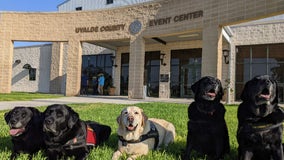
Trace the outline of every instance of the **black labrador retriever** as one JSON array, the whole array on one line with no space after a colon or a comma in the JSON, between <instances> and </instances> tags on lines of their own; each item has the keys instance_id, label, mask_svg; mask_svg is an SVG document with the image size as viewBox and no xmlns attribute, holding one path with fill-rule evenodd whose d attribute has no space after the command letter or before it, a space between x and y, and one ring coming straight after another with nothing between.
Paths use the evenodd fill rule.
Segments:
<instances>
[{"instance_id":1,"label":"black labrador retriever","mask_svg":"<svg viewBox=\"0 0 284 160\"><path fill-rule=\"evenodd\" d=\"M243 160L249 160L253 159L258 160L267 160L271 159L276 160L283 160L282 136L283 128L282 123L284 119L284 114L283 110L279 107L278 102L278 98L277 83L274 79L267 75L263 75L255 77L246 83L242 92L241 97L243 102L239 105L238 110L238 124L237 139L239 144L238 151L238 159Z\"/></svg>"},{"instance_id":2,"label":"black labrador retriever","mask_svg":"<svg viewBox=\"0 0 284 160\"><path fill-rule=\"evenodd\" d=\"M188 131L186 149L185 153L183 157L184 160L190 159L190 155L192 150L194 150L203 155L208 155L208 159L222 159L226 153L230 151L229 139L227 126L224 117L226 111L223 104L219 103L223 95L223 89L220 81L216 78L208 76L205 76L191 86L191 88L195 95L194 100L188 108L188 119L189 117L188 126Z\"/></svg>"},{"instance_id":3,"label":"black labrador retriever","mask_svg":"<svg viewBox=\"0 0 284 160\"><path fill-rule=\"evenodd\" d=\"M55 160L63 158L73 157L77 160L82 160L86 159L90 151L93 147L101 144L106 141L109 137L112 129L108 126L100 124L96 122L88 121L82 121L79 117L78 113L76 112L70 107L66 105L55 104L47 107L47 108L44 112L45 117L43 126L45 135L45 142L47 146L46 154L49 160Z\"/></svg>"},{"instance_id":4,"label":"black labrador retriever","mask_svg":"<svg viewBox=\"0 0 284 160\"><path fill-rule=\"evenodd\" d=\"M29 154L29 159L32 159L32 155L39 151L40 149L44 149L45 147L43 136L43 119L44 119L43 115L39 110L35 108L29 107L18 106L8 112L4 115L6 123L7 123L10 129L9 133L12 139L13 146L12 153L10 157L10 159L15 159L20 153L24 153Z\"/></svg>"}]
</instances>

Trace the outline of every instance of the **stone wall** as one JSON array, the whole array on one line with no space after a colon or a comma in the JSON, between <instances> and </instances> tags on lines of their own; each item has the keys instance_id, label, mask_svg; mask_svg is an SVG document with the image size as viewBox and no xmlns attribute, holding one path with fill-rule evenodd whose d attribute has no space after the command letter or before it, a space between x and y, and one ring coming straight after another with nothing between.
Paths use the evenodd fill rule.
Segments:
<instances>
[{"instance_id":1,"label":"stone wall","mask_svg":"<svg viewBox=\"0 0 284 160\"><path fill-rule=\"evenodd\" d=\"M14 53L13 62L12 83L12 91L36 92L49 93L50 70L51 56L51 45L38 45L40 46L25 47L21 47L15 48ZM26 64L30 64L32 68L36 68L36 80L34 81L29 80L29 70L22 67ZM18 64L14 61L19 60L22 62Z\"/></svg>"}]
</instances>

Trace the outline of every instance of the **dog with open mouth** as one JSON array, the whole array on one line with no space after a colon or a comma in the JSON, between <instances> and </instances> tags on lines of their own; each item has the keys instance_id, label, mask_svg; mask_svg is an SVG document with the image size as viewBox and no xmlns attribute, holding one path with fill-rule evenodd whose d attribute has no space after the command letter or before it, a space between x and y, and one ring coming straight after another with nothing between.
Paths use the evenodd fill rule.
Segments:
<instances>
[{"instance_id":1,"label":"dog with open mouth","mask_svg":"<svg viewBox=\"0 0 284 160\"><path fill-rule=\"evenodd\" d=\"M118 160L121 155L125 153L129 156L128 159L135 159L140 156L148 154L149 150L158 149L161 145L168 146L169 143L173 143L176 134L174 125L166 120L153 118L149 118L146 116L141 108L134 106L129 106L122 110L120 115L117 117L118 126L119 124L117 133L119 138L118 145L118 149L113 155L112 160Z\"/></svg>"},{"instance_id":2,"label":"dog with open mouth","mask_svg":"<svg viewBox=\"0 0 284 160\"><path fill-rule=\"evenodd\" d=\"M203 155L208 155L209 159L216 159L216 160L224 158L224 155L230 151L229 139L227 126L224 117L226 111L224 105L220 101L223 95L223 90L222 85L220 80L214 77L208 76L203 77L192 85L191 88L195 95L194 100L188 107L188 119L189 117L188 125L188 129L186 149L184 154L182 157L183 160L189 160L191 155L192 149Z\"/></svg>"},{"instance_id":3,"label":"dog with open mouth","mask_svg":"<svg viewBox=\"0 0 284 160\"><path fill-rule=\"evenodd\" d=\"M238 159L243 160L265 160L269 159L278 160L284 160L283 154L282 139L283 127L282 123L284 119L284 111L279 107L278 102L278 97L277 82L271 77L267 75L261 75L253 78L246 83L242 92L241 97L242 102L238 108L238 124L237 139L239 144L238 151Z\"/></svg>"},{"instance_id":4,"label":"dog with open mouth","mask_svg":"<svg viewBox=\"0 0 284 160\"><path fill-rule=\"evenodd\" d=\"M43 114L37 109L32 107L28 107L18 106L8 112L4 115L6 123L7 123L10 129L9 133L12 138L13 147L12 152L10 159L15 159L20 153L24 153L29 154L29 159L32 159L32 155L42 149L45 149L45 145L43 137L43 118L44 120Z\"/></svg>"},{"instance_id":5,"label":"dog with open mouth","mask_svg":"<svg viewBox=\"0 0 284 160\"><path fill-rule=\"evenodd\" d=\"M45 117L43 125L44 135L44 140L46 144L46 154L49 160L55 160L63 158L67 159L68 158L73 157L77 160L83 160L87 158L92 148L102 144L109 138L111 131L111 127L92 121L85 121L81 120L78 113L73 110L70 106L59 104L55 104L48 106L44 112Z\"/></svg>"}]
</instances>

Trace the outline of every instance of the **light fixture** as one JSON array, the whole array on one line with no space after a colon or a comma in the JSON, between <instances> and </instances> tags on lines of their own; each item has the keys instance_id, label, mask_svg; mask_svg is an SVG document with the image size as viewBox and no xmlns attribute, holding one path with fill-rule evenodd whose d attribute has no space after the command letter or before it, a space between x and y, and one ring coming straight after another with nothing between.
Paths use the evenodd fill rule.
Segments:
<instances>
[{"instance_id":1,"label":"light fixture","mask_svg":"<svg viewBox=\"0 0 284 160\"><path fill-rule=\"evenodd\" d=\"M160 61L163 66L167 65L165 64L167 63L164 63L165 54L164 53L160 53Z\"/></svg>"},{"instance_id":2,"label":"light fixture","mask_svg":"<svg viewBox=\"0 0 284 160\"><path fill-rule=\"evenodd\" d=\"M199 36L199 34L198 33L194 33L192 34L188 34L180 35L177 37L182 38L195 37Z\"/></svg>"},{"instance_id":3,"label":"light fixture","mask_svg":"<svg viewBox=\"0 0 284 160\"><path fill-rule=\"evenodd\" d=\"M230 50L227 49L223 49L222 52L223 52L224 60L225 64L229 64L229 58Z\"/></svg>"},{"instance_id":4,"label":"light fixture","mask_svg":"<svg viewBox=\"0 0 284 160\"><path fill-rule=\"evenodd\" d=\"M22 62L20 61L22 60L19 59L15 60L16 65L17 64L20 64Z\"/></svg>"},{"instance_id":5,"label":"light fixture","mask_svg":"<svg viewBox=\"0 0 284 160\"><path fill-rule=\"evenodd\" d=\"M30 64L26 64L22 67L25 69L31 69L32 68Z\"/></svg>"},{"instance_id":6,"label":"light fixture","mask_svg":"<svg viewBox=\"0 0 284 160\"><path fill-rule=\"evenodd\" d=\"M115 63L115 56L110 56L112 62L112 66L117 67L117 65Z\"/></svg>"}]
</instances>

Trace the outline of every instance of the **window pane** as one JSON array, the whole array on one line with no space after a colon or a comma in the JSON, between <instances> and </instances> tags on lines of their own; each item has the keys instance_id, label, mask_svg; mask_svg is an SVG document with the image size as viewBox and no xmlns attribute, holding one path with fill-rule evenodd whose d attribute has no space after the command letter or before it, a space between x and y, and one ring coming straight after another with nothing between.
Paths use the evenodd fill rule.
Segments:
<instances>
[{"instance_id":1,"label":"window pane","mask_svg":"<svg viewBox=\"0 0 284 160\"><path fill-rule=\"evenodd\" d=\"M252 53L253 63L254 61L254 60L258 58L262 58L262 59L266 60L267 56L267 45L255 45L257 46L252 46ZM266 63L266 61L263 62Z\"/></svg>"},{"instance_id":2,"label":"window pane","mask_svg":"<svg viewBox=\"0 0 284 160\"><path fill-rule=\"evenodd\" d=\"M236 87L236 98L235 96L236 100L240 100L240 98L244 85L244 83L237 83L235 89Z\"/></svg>"},{"instance_id":3,"label":"window pane","mask_svg":"<svg viewBox=\"0 0 284 160\"><path fill-rule=\"evenodd\" d=\"M267 74L267 71L266 64L252 64L252 73L251 77L254 77L259 75L263 75Z\"/></svg>"},{"instance_id":4,"label":"window pane","mask_svg":"<svg viewBox=\"0 0 284 160\"><path fill-rule=\"evenodd\" d=\"M284 63L280 63L278 64L270 64L269 67L269 75L273 76L277 81L279 83L284 83Z\"/></svg>"},{"instance_id":5,"label":"window pane","mask_svg":"<svg viewBox=\"0 0 284 160\"><path fill-rule=\"evenodd\" d=\"M244 70L249 70L249 68L244 69L246 68L244 68L244 64L236 64L236 82L243 82L244 80L245 73ZM248 74L247 76L249 76Z\"/></svg>"},{"instance_id":6,"label":"window pane","mask_svg":"<svg viewBox=\"0 0 284 160\"><path fill-rule=\"evenodd\" d=\"M111 67L112 65L112 60L111 56L113 55L109 54L107 55L105 55L105 66L107 67ZM115 61L115 60L114 59L114 61Z\"/></svg>"},{"instance_id":7,"label":"window pane","mask_svg":"<svg viewBox=\"0 0 284 160\"><path fill-rule=\"evenodd\" d=\"M154 97L158 97L159 93L159 85L160 67L160 51L154 51L150 52L146 52L145 57L145 70L144 74L145 80L144 78L144 83L147 87L147 96Z\"/></svg>"},{"instance_id":8,"label":"window pane","mask_svg":"<svg viewBox=\"0 0 284 160\"><path fill-rule=\"evenodd\" d=\"M190 88L192 84L201 78L201 65L202 57L201 59L202 49L198 48L200 49L192 49L176 50L172 50L171 53L171 72L170 79L171 97L193 97L193 95Z\"/></svg>"},{"instance_id":9,"label":"window pane","mask_svg":"<svg viewBox=\"0 0 284 160\"><path fill-rule=\"evenodd\" d=\"M284 44L272 44L274 45L269 45L269 63L275 63L275 61L280 62L284 62Z\"/></svg>"},{"instance_id":10,"label":"window pane","mask_svg":"<svg viewBox=\"0 0 284 160\"><path fill-rule=\"evenodd\" d=\"M236 58L236 63L244 63L244 59L248 59L249 61L250 55L250 46L239 46L241 47L237 47L238 51L236 55L237 55ZM248 60L247 62L249 62Z\"/></svg>"},{"instance_id":11,"label":"window pane","mask_svg":"<svg viewBox=\"0 0 284 160\"><path fill-rule=\"evenodd\" d=\"M122 53L121 56L121 75L120 90L120 94L123 95L128 95L128 87L129 71L129 53Z\"/></svg>"}]
</instances>

